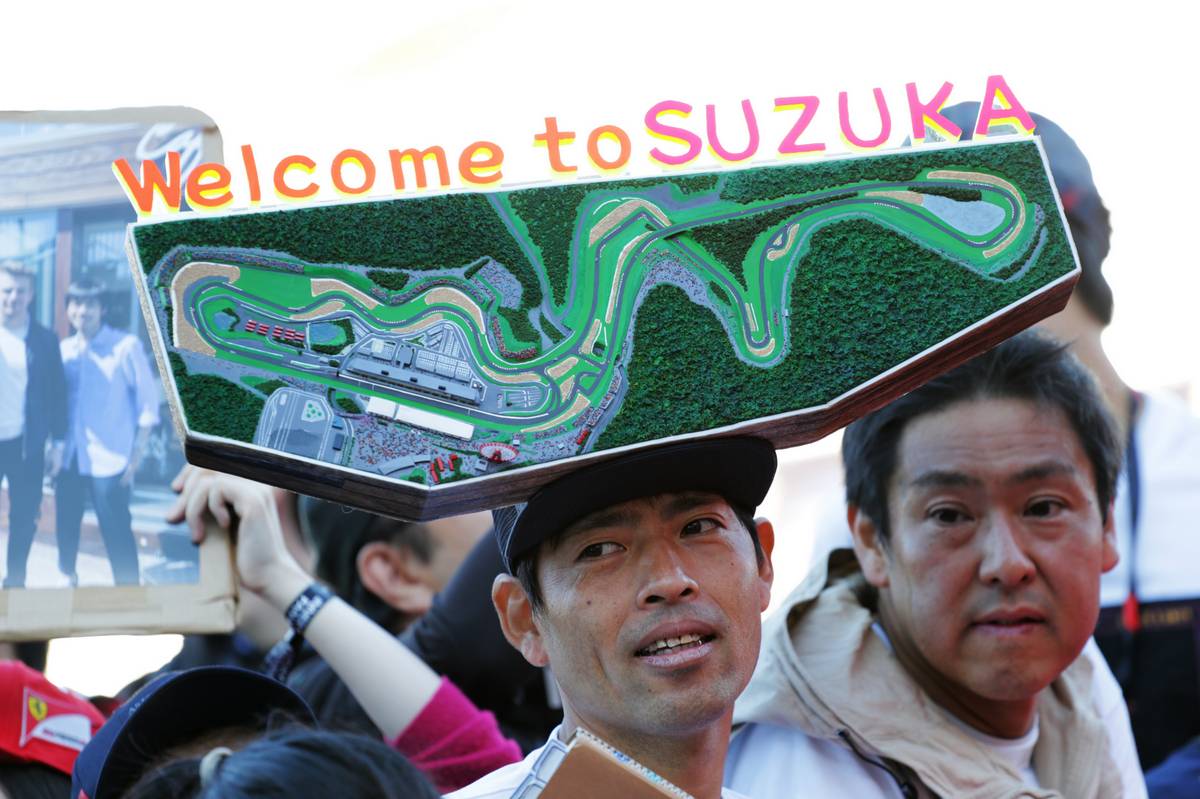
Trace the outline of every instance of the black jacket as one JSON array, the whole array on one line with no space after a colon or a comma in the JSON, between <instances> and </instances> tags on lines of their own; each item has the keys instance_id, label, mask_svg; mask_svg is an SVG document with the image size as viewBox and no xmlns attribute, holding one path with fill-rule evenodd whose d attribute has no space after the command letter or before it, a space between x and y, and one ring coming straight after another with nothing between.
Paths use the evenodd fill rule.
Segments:
<instances>
[{"instance_id":1,"label":"black jacket","mask_svg":"<svg viewBox=\"0 0 1200 799\"><path fill-rule=\"evenodd\" d=\"M25 400L25 420L23 440L24 457L29 458L33 454L41 455L48 434L55 441L65 440L67 430L67 390L59 342L56 335L31 319L26 340L27 373L28 377Z\"/></svg>"}]
</instances>

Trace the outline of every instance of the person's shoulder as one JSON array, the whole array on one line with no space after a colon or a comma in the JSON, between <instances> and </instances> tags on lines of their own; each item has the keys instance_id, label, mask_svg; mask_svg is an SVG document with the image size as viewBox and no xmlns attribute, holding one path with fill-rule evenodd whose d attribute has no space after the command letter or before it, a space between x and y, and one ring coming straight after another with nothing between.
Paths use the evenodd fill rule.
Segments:
<instances>
[{"instance_id":1,"label":"person's shoulder","mask_svg":"<svg viewBox=\"0 0 1200 799\"><path fill-rule=\"evenodd\" d=\"M1150 771L1146 778L1147 786L1156 799L1185 799L1185 797L1195 797L1195 788L1200 776L1200 736L1177 750L1165 761Z\"/></svg>"},{"instance_id":2,"label":"person's shoulder","mask_svg":"<svg viewBox=\"0 0 1200 799\"><path fill-rule=\"evenodd\" d=\"M748 723L737 729L732 738L727 759L726 772L727 778L735 771L747 769L756 770L767 764L780 762L798 767L801 762L810 758L821 759L838 752L847 751L839 742L814 736L796 727L765 723Z\"/></svg>"},{"instance_id":3,"label":"person's shoulder","mask_svg":"<svg viewBox=\"0 0 1200 799\"><path fill-rule=\"evenodd\" d=\"M1141 394L1142 404L1141 417L1160 417L1173 418L1177 420L1189 420L1195 424L1200 424L1200 419L1180 394L1167 390L1156 390L1147 392Z\"/></svg>"},{"instance_id":4,"label":"person's shoulder","mask_svg":"<svg viewBox=\"0 0 1200 799\"><path fill-rule=\"evenodd\" d=\"M126 363L145 359L144 347L140 339L135 334L126 331L106 326L101 333L103 340L100 346L112 352L115 357Z\"/></svg>"},{"instance_id":5,"label":"person's shoulder","mask_svg":"<svg viewBox=\"0 0 1200 799\"><path fill-rule=\"evenodd\" d=\"M733 737L727 757L724 783L732 790L756 799L783 799L798 796L852 796L867 799L898 796L896 785L885 770L871 765L856 755L839 741L812 736L797 728L770 724L750 723L740 728Z\"/></svg>"},{"instance_id":6,"label":"person's shoulder","mask_svg":"<svg viewBox=\"0 0 1200 799\"><path fill-rule=\"evenodd\" d=\"M112 327L108 325L104 325L101 330L99 335L109 342L115 347L125 349L136 347L140 349L141 343L137 336L130 332Z\"/></svg>"},{"instance_id":7,"label":"person's shoulder","mask_svg":"<svg viewBox=\"0 0 1200 799\"><path fill-rule=\"evenodd\" d=\"M1091 665L1091 680L1090 691L1093 704L1100 717L1106 717L1117 704L1124 701L1120 686L1094 639L1089 638L1080 654L1078 660L1086 660Z\"/></svg>"},{"instance_id":8,"label":"person's shoulder","mask_svg":"<svg viewBox=\"0 0 1200 799\"><path fill-rule=\"evenodd\" d=\"M1153 459L1160 454L1164 455L1179 451L1181 447L1191 455L1200 449L1200 419L1181 398L1173 394L1157 392L1144 395L1144 405L1137 422L1138 442L1144 458Z\"/></svg>"},{"instance_id":9,"label":"person's shoulder","mask_svg":"<svg viewBox=\"0 0 1200 799\"><path fill-rule=\"evenodd\" d=\"M451 793L445 795L445 799L508 799L531 769L542 749L540 748L530 753L524 760L504 766L486 775L473 783Z\"/></svg>"},{"instance_id":10,"label":"person's shoulder","mask_svg":"<svg viewBox=\"0 0 1200 799\"><path fill-rule=\"evenodd\" d=\"M1090 694L1093 707L1105 729L1110 757L1120 772L1124 795L1128 799L1139 799L1146 796L1145 779L1140 766L1128 712L1121 688L1094 639L1090 638L1077 660L1089 662L1092 672Z\"/></svg>"}]
</instances>

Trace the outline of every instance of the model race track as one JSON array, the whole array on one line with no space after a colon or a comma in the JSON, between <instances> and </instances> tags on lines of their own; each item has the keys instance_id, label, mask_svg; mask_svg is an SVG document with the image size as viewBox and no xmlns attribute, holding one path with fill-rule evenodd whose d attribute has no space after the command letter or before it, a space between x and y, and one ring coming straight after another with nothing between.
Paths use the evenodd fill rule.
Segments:
<instances>
[{"instance_id":1,"label":"model race track","mask_svg":"<svg viewBox=\"0 0 1200 799\"><path fill-rule=\"evenodd\" d=\"M939 177L905 183L853 185L764 203L749 209L719 202L696 207L673 207L630 196L608 198L580 211L583 219L572 255L571 301L559 320L569 337L535 358L519 364L503 357L489 335L477 285L447 286L445 280L399 305L367 304L365 293L337 280L263 268L192 262L177 271L171 284L178 310L175 347L198 350L274 372L423 408L451 417L483 422L513 435L569 423L599 405L612 391L621 342L628 336L651 261L668 253L696 275L732 297L736 324L729 326L730 344L742 359L767 368L787 354L787 286L790 269L805 253L809 239L819 227L850 218L863 218L891 229L985 277L1002 271L1033 234L1033 217L1019 191L1006 181L985 174L943 172ZM366 373L341 369L338 362L277 335L265 335L220 320L220 314L286 331L344 318L383 336L410 335L449 323L467 345L472 378L495 387L491 393L520 391L537 402L474 404L449 394L438 396ZM686 234L694 229L792 206L797 212L759 234L745 256L742 275L734 275ZM923 192L933 188L969 188L980 192L981 200L961 203Z\"/></svg>"}]
</instances>

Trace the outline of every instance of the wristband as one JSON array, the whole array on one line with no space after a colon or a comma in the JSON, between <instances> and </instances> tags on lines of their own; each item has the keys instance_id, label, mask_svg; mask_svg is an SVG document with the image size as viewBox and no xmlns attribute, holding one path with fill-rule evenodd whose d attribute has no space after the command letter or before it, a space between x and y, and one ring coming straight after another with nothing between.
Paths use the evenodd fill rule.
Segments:
<instances>
[{"instance_id":1,"label":"wristband","mask_svg":"<svg viewBox=\"0 0 1200 799\"><path fill-rule=\"evenodd\" d=\"M307 587L289 605L285 613L290 628L282 640L275 644L267 654L264 667L265 673L279 681L285 681L292 669L303 645L305 631L317 614L335 595L329 588L319 583L314 582Z\"/></svg>"},{"instance_id":2,"label":"wristband","mask_svg":"<svg viewBox=\"0 0 1200 799\"><path fill-rule=\"evenodd\" d=\"M298 637L302 637L312 620L319 611L335 594L327 587L319 583L314 582L304 589L290 604L285 613L286 618L293 633Z\"/></svg>"}]
</instances>

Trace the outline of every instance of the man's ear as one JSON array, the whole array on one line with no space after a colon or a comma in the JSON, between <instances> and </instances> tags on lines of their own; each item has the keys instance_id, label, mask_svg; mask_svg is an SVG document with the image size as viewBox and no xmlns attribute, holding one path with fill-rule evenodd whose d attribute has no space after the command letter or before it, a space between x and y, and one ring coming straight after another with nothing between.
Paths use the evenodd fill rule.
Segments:
<instances>
[{"instance_id":1,"label":"man's ear","mask_svg":"<svg viewBox=\"0 0 1200 799\"><path fill-rule=\"evenodd\" d=\"M1108 572L1116 566L1119 560L1119 553L1114 520L1115 501L1110 501L1102 533L1102 572Z\"/></svg>"},{"instance_id":2,"label":"man's ear","mask_svg":"<svg viewBox=\"0 0 1200 799\"><path fill-rule=\"evenodd\" d=\"M356 566L360 580L366 589L397 611L412 616L419 616L428 611L432 603L434 591L423 578L424 565L409 549L397 547L383 541L375 541L365 545L359 550L356 560Z\"/></svg>"},{"instance_id":3,"label":"man's ear","mask_svg":"<svg viewBox=\"0 0 1200 799\"><path fill-rule=\"evenodd\" d=\"M521 583L511 575L502 572L495 577L492 589L492 598L503 633L511 645L519 651L532 666L545 667L549 663L540 632L535 622L532 605Z\"/></svg>"},{"instance_id":4,"label":"man's ear","mask_svg":"<svg viewBox=\"0 0 1200 799\"><path fill-rule=\"evenodd\" d=\"M770 590L772 586L774 577L772 555L775 543L775 532L772 524L769 520L760 517L755 520L759 542L762 548L764 557L758 568L762 591L762 612L770 605Z\"/></svg>"},{"instance_id":5,"label":"man's ear","mask_svg":"<svg viewBox=\"0 0 1200 799\"><path fill-rule=\"evenodd\" d=\"M855 505L847 505L847 520L853 541L856 556L865 577L869 583L877 588L886 587L889 583L888 577L886 545L881 538L877 525Z\"/></svg>"}]
</instances>

